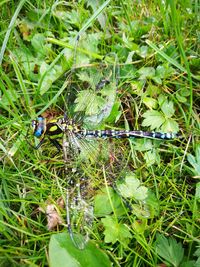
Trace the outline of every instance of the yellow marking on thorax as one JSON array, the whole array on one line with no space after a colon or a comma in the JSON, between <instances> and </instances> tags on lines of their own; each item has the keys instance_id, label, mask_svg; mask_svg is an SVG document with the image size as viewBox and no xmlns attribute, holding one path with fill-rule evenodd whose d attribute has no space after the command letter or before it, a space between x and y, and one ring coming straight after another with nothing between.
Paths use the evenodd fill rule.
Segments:
<instances>
[{"instance_id":1,"label":"yellow marking on thorax","mask_svg":"<svg viewBox=\"0 0 200 267\"><path fill-rule=\"evenodd\" d=\"M52 123L56 123L58 119L52 119L48 122Z\"/></svg>"},{"instance_id":2,"label":"yellow marking on thorax","mask_svg":"<svg viewBox=\"0 0 200 267\"><path fill-rule=\"evenodd\" d=\"M52 126L49 130L51 132L53 132L57 130L58 129L57 125Z\"/></svg>"}]
</instances>

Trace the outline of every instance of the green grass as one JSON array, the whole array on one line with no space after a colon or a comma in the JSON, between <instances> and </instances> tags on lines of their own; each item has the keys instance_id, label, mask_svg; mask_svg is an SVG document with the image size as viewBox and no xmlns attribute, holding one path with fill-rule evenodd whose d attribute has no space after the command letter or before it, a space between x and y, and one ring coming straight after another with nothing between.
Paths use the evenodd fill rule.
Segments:
<instances>
[{"instance_id":1,"label":"green grass","mask_svg":"<svg viewBox=\"0 0 200 267\"><path fill-rule=\"evenodd\" d=\"M169 1L165 3L159 1L101 1L101 3L86 1L78 2L34 1L1 1L0 6L0 47L0 177L1 181L0 202L0 266L72 266L76 260L82 266L156 266L200 266L199 240L200 232L199 221L200 179L199 102L199 44L198 35L199 7L197 1ZM25 137L28 130L28 140L32 145L37 143L30 131L31 120L44 113L55 118L66 110L71 112L74 108L84 114L86 124L97 129L133 129L181 132L182 138L171 141L141 140L100 140L99 145L104 154L99 162L95 163L75 157L70 153L67 174L65 170L62 153L55 156L56 149L47 139L39 150L34 150L27 142ZM71 179L76 179L87 178L87 201L94 205L95 217L90 233L90 240L84 251L74 248L67 233L65 203L67 182ZM44 214L49 204L54 205L56 211L62 219L62 223L50 231L47 227L48 214ZM94 90L100 74L112 81L98 92ZM107 114L101 111L103 106L111 102L112 110ZM113 70L117 71L119 66L118 85ZM85 105L87 99L92 99L92 106ZM81 39L75 46L78 33ZM70 81L68 74L73 70ZM76 166L77 172L71 171ZM116 190L111 187L112 183Z\"/></svg>"}]
</instances>

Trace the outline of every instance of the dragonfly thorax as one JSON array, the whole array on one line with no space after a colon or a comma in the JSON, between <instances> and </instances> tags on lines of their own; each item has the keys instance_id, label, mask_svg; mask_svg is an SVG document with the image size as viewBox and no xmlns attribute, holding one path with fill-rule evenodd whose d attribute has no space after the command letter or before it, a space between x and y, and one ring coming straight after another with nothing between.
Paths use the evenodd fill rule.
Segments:
<instances>
[{"instance_id":1,"label":"dragonfly thorax","mask_svg":"<svg viewBox=\"0 0 200 267\"><path fill-rule=\"evenodd\" d=\"M76 125L72 119L68 119L64 117L59 119L58 119L56 123L56 124L62 132L66 132L70 131L77 132L79 129L77 125Z\"/></svg>"}]
</instances>

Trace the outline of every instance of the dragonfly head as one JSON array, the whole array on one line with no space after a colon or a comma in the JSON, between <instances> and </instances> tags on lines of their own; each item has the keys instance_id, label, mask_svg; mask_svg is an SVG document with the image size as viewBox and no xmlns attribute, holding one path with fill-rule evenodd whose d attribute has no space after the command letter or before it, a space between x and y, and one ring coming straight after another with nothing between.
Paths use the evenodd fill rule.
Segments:
<instances>
[{"instance_id":1,"label":"dragonfly head","mask_svg":"<svg viewBox=\"0 0 200 267\"><path fill-rule=\"evenodd\" d=\"M32 120L32 126L31 124L33 131L33 133L35 137L39 138L43 136L46 130L46 122L45 118L44 118L42 116L38 117L36 120Z\"/></svg>"}]
</instances>

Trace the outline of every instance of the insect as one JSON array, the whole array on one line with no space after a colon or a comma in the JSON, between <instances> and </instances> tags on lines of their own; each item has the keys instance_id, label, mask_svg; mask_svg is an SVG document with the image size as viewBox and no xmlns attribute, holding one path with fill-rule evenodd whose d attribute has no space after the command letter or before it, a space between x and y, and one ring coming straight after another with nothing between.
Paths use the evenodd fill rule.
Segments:
<instances>
[{"instance_id":1,"label":"insect","mask_svg":"<svg viewBox=\"0 0 200 267\"><path fill-rule=\"evenodd\" d=\"M156 132L152 131L152 132L136 130L129 131L125 130L92 130L82 129L77 126L73 121L64 116L55 120L49 121L51 122L46 123L46 119L41 116L32 121L33 132L34 136L38 138L42 138L42 139L37 147L38 148L40 147L46 135L47 136L51 136L56 135L62 133L67 133L70 139L73 135L73 138L110 138L150 138L164 140L171 140L179 136L177 133L168 133ZM52 142L52 139L49 140Z\"/></svg>"},{"instance_id":2,"label":"insect","mask_svg":"<svg viewBox=\"0 0 200 267\"><path fill-rule=\"evenodd\" d=\"M64 155L64 161L67 162L68 155L67 148L69 143L75 148L81 151L82 147L88 146L86 141L89 139L112 138L150 138L162 140L171 140L179 136L175 133L148 132L135 130L131 131L121 130L93 130L83 129L72 120L65 116L47 122L45 118L41 116L36 119L32 121L32 124L34 136L41 139L40 143L38 144L36 148L40 147L44 141L47 136L50 141L57 149L59 152L62 148ZM83 197L81 191L85 185L84 186L84 181L78 181L79 177L78 176L76 181L72 180L68 182L66 202L67 225L70 236L75 246L79 248L79 249L83 249L88 239L88 232L84 230L83 224L90 228L92 224L93 218L93 207L87 203L87 202ZM75 235L72 229L71 216L71 210L73 210L73 218L76 217L73 221L76 221L76 228L79 228L80 236ZM63 142L61 146L57 139L51 138L59 134L63 134ZM81 224L77 226L77 221L81 222ZM74 188L71 193L71 188ZM84 231L84 237L82 236ZM90 146L87 148L90 149Z\"/></svg>"},{"instance_id":3,"label":"insect","mask_svg":"<svg viewBox=\"0 0 200 267\"><path fill-rule=\"evenodd\" d=\"M70 157L69 148L75 150L77 154L85 151L88 158L95 162L98 158L99 151L96 148L93 141L100 139L118 139L147 138L161 140L172 140L178 137L178 133L172 133L152 132L136 130L120 130L110 129L100 130L95 128L108 118L116 101L119 70L118 64L114 64L111 68L100 64L100 71L97 67L87 70L83 69L78 73L72 73L78 76L85 88L80 88L79 83L75 83L74 87L71 85L68 89L68 93L73 91L76 96L67 106L72 112L65 113L61 116L48 119L44 116L40 116L32 121L33 136L40 139L39 144L34 148L38 149L44 142L48 138L51 143L56 147L57 153L62 151L65 164L65 174L70 171L67 166ZM68 180L67 184L66 205L66 217L68 231L72 241L77 248L83 249L88 240L89 236L87 229L91 228L93 220L93 206L87 203L88 195L82 192L87 191L89 181L83 176L78 173L73 175L73 178ZM57 136L62 135L62 143L60 143ZM75 115L69 116L70 113ZM74 232L81 233L78 235Z\"/></svg>"}]
</instances>

